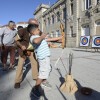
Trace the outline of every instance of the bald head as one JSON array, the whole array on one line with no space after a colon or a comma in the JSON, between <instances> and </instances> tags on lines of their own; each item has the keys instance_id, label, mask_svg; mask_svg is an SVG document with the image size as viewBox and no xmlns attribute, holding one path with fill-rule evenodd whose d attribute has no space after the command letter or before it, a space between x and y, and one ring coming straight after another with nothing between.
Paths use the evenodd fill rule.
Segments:
<instances>
[{"instance_id":1,"label":"bald head","mask_svg":"<svg viewBox=\"0 0 100 100\"><path fill-rule=\"evenodd\" d=\"M37 24L38 26L38 21L35 19L31 19L33 18L29 19L28 24Z\"/></svg>"}]
</instances>

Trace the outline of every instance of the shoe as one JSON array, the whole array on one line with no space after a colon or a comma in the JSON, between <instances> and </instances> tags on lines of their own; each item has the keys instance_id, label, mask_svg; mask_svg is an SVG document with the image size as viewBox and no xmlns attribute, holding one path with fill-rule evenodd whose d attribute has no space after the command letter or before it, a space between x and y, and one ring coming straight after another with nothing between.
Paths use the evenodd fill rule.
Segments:
<instances>
[{"instance_id":1,"label":"shoe","mask_svg":"<svg viewBox=\"0 0 100 100\"><path fill-rule=\"evenodd\" d=\"M31 94L37 98L38 100L42 95L39 90L40 89L36 89L35 87L33 87L31 93Z\"/></svg>"},{"instance_id":2,"label":"shoe","mask_svg":"<svg viewBox=\"0 0 100 100\"><path fill-rule=\"evenodd\" d=\"M20 83L15 83L14 88L17 88L15 89L20 88Z\"/></svg>"},{"instance_id":3,"label":"shoe","mask_svg":"<svg viewBox=\"0 0 100 100\"><path fill-rule=\"evenodd\" d=\"M48 83L50 82L42 82L41 85L43 87L47 87L45 88L51 89L53 87Z\"/></svg>"},{"instance_id":4,"label":"shoe","mask_svg":"<svg viewBox=\"0 0 100 100\"><path fill-rule=\"evenodd\" d=\"M5 64L3 64L3 71L7 71L7 65Z\"/></svg>"},{"instance_id":5,"label":"shoe","mask_svg":"<svg viewBox=\"0 0 100 100\"><path fill-rule=\"evenodd\" d=\"M15 70L15 68L13 67L9 67L9 70Z\"/></svg>"},{"instance_id":6,"label":"shoe","mask_svg":"<svg viewBox=\"0 0 100 100\"><path fill-rule=\"evenodd\" d=\"M32 80L36 82L36 79L34 79Z\"/></svg>"},{"instance_id":7,"label":"shoe","mask_svg":"<svg viewBox=\"0 0 100 100\"><path fill-rule=\"evenodd\" d=\"M32 77L33 80L37 80L38 77L33 77L35 78Z\"/></svg>"}]
</instances>

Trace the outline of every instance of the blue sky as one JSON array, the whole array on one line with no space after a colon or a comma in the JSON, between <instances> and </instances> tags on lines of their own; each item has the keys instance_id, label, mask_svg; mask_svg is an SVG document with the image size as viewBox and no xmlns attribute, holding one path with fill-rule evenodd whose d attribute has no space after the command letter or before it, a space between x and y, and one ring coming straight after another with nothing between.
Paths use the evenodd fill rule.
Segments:
<instances>
[{"instance_id":1,"label":"blue sky","mask_svg":"<svg viewBox=\"0 0 100 100\"><path fill-rule=\"evenodd\" d=\"M16 21L15 22L15 23L24 21L28 21L29 18L33 18L33 16L34 18L33 13L39 5L43 3L44 4L49 4L49 1L51 6L53 4L57 1L59 0L0 0L0 26L3 25L7 24L9 21L10 20Z\"/></svg>"}]
</instances>

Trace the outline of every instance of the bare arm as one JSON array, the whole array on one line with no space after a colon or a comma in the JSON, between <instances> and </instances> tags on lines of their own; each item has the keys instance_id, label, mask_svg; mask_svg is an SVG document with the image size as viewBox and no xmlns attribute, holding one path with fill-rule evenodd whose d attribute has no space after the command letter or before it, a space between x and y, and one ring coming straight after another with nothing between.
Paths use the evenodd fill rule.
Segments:
<instances>
[{"instance_id":1,"label":"bare arm","mask_svg":"<svg viewBox=\"0 0 100 100\"><path fill-rule=\"evenodd\" d=\"M2 38L3 40L2 36L4 33L5 28L1 28L3 29L0 29L0 46L1 48L3 43L1 42L3 41Z\"/></svg>"},{"instance_id":2,"label":"bare arm","mask_svg":"<svg viewBox=\"0 0 100 100\"><path fill-rule=\"evenodd\" d=\"M16 44L16 45L20 47L23 51L27 49L26 48L25 46L21 44L19 40L21 40L22 36L23 37L25 29L24 28L21 30L19 30L17 35L15 36L14 41Z\"/></svg>"},{"instance_id":3,"label":"bare arm","mask_svg":"<svg viewBox=\"0 0 100 100\"><path fill-rule=\"evenodd\" d=\"M47 42L60 40L62 39L62 35L61 37L57 37L51 38L47 38Z\"/></svg>"},{"instance_id":4,"label":"bare arm","mask_svg":"<svg viewBox=\"0 0 100 100\"><path fill-rule=\"evenodd\" d=\"M41 42L46 36L45 34L42 34L40 37L33 39L33 43L37 44Z\"/></svg>"},{"instance_id":5,"label":"bare arm","mask_svg":"<svg viewBox=\"0 0 100 100\"><path fill-rule=\"evenodd\" d=\"M19 41L18 41L14 40L17 46L19 46L21 49L22 45Z\"/></svg>"},{"instance_id":6,"label":"bare arm","mask_svg":"<svg viewBox=\"0 0 100 100\"><path fill-rule=\"evenodd\" d=\"M23 51L26 50L26 47L23 45L18 41L14 40L17 46L19 46Z\"/></svg>"},{"instance_id":7,"label":"bare arm","mask_svg":"<svg viewBox=\"0 0 100 100\"><path fill-rule=\"evenodd\" d=\"M2 46L2 44L0 44L0 49Z\"/></svg>"}]
</instances>

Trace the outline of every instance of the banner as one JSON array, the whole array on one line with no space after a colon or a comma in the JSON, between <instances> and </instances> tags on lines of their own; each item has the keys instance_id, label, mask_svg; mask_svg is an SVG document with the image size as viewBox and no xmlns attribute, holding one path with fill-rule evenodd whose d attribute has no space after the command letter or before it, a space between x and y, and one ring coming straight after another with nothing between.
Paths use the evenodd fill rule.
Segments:
<instances>
[{"instance_id":1,"label":"banner","mask_svg":"<svg viewBox=\"0 0 100 100\"><path fill-rule=\"evenodd\" d=\"M90 40L90 36L82 36L80 42L80 46L86 46L84 47L89 46Z\"/></svg>"},{"instance_id":2,"label":"banner","mask_svg":"<svg viewBox=\"0 0 100 100\"><path fill-rule=\"evenodd\" d=\"M100 48L100 36L93 36L92 43L92 47Z\"/></svg>"}]
</instances>

